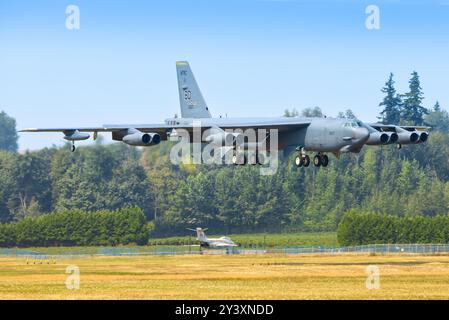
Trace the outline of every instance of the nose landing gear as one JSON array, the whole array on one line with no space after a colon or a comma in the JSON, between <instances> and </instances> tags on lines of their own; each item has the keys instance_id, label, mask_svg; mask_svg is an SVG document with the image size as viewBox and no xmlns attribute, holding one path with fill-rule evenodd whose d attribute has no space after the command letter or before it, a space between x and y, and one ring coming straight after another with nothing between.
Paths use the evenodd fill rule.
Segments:
<instances>
[{"instance_id":1,"label":"nose landing gear","mask_svg":"<svg viewBox=\"0 0 449 320\"><path fill-rule=\"evenodd\" d=\"M71 152L75 152L76 149L74 141L73 140L70 148Z\"/></svg>"}]
</instances>

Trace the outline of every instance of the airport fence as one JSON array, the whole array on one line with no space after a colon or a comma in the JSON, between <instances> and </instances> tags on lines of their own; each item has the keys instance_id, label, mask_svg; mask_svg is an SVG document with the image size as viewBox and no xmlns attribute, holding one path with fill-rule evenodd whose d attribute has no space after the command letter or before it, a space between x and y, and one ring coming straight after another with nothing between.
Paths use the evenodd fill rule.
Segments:
<instances>
[{"instance_id":1,"label":"airport fence","mask_svg":"<svg viewBox=\"0 0 449 320\"><path fill-rule=\"evenodd\" d=\"M371 245L366 245L342 247L300 246L292 246L281 248L276 248L268 249L269 254L270 253L299 254L322 253L328 254L349 253L373 253L380 254L397 253L420 254L430 254L449 253L449 244L373 244Z\"/></svg>"},{"instance_id":2,"label":"airport fence","mask_svg":"<svg viewBox=\"0 0 449 320\"><path fill-rule=\"evenodd\" d=\"M93 256L137 256L152 255L157 256L196 255L221 255L244 254L242 255L275 254L293 255L302 254L339 254L346 253L403 254L449 254L449 244L374 244L372 245L367 245L343 247L303 246L270 247L270 248L257 246L245 247L239 247L224 249L203 249L196 246L164 246L142 247L89 247L72 249L70 248L63 248L51 253L44 249L41 251L37 249L32 250L19 248L11 249L0 248L0 257L22 257L36 259L48 259L75 258Z\"/></svg>"}]
</instances>

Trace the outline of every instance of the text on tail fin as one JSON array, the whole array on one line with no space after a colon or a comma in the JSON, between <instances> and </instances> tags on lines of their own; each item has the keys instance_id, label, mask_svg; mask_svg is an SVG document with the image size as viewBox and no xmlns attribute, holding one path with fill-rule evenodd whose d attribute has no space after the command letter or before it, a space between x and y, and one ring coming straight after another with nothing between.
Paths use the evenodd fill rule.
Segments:
<instances>
[{"instance_id":1,"label":"text on tail fin","mask_svg":"<svg viewBox=\"0 0 449 320\"><path fill-rule=\"evenodd\" d=\"M178 83L179 96L181 111L181 116L184 118L211 118L210 112L198 86L194 76L191 70L188 62L184 61L177 61L176 64Z\"/></svg>"}]
</instances>

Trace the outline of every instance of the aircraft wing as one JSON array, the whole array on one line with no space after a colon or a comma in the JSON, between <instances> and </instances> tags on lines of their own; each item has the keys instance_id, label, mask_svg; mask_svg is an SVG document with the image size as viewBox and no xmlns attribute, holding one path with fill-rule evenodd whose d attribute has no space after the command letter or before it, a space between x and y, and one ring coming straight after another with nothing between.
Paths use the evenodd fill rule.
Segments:
<instances>
[{"instance_id":1,"label":"aircraft wing","mask_svg":"<svg viewBox=\"0 0 449 320\"><path fill-rule=\"evenodd\" d=\"M234 244L227 244L221 243L219 244L213 244L211 247L219 248L224 247L235 247L238 245Z\"/></svg>"},{"instance_id":2,"label":"aircraft wing","mask_svg":"<svg viewBox=\"0 0 449 320\"><path fill-rule=\"evenodd\" d=\"M309 126L312 120L310 119L305 119L297 118L299 119L292 118L288 118L282 119L269 120L260 119L250 120L246 121L242 119L241 121L229 122L224 122L221 124L217 124L217 126L223 129L245 129L249 128L258 129L277 129L280 131L287 131L291 129L296 129L303 128Z\"/></svg>"},{"instance_id":3,"label":"aircraft wing","mask_svg":"<svg viewBox=\"0 0 449 320\"><path fill-rule=\"evenodd\" d=\"M250 128L257 129L277 129L281 131L306 127L310 124L312 120L308 118L277 118L273 119L267 118L268 119L260 118L237 118L233 119L229 118L217 118L213 119L197 119L202 129L207 129L213 127L217 127L223 129L246 129ZM105 131L116 130L121 130L129 128L134 128L144 132L155 132L160 133L160 131L165 131L173 129L184 129L190 131L193 129L193 123L191 119L187 122L185 122L181 119L178 120L174 119L172 124L162 124L157 125L147 124L108 125L104 125L104 128L109 129Z\"/></svg>"},{"instance_id":4,"label":"aircraft wing","mask_svg":"<svg viewBox=\"0 0 449 320\"><path fill-rule=\"evenodd\" d=\"M80 127L74 128L76 127L68 128L69 127L63 128L29 128L18 131L21 132L62 132L78 130L80 132L112 132L116 131L125 130L131 128L137 129L143 132L148 131L159 133L160 132L165 132L174 127L163 124L156 124L154 125L105 125L101 127Z\"/></svg>"},{"instance_id":5,"label":"aircraft wing","mask_svg":"<svg viewBox=\"0 0 449 320\"><path fill-rule=\"evenodd\" d=\"M184 129L191 133L194 132L195 120L191 119L174 118L166 120L166 122L161 124L134 124L112 125L104 125L100 127L82 127L38 128L32 128L20 130L19 132L60 132L64 134L64 139L72 142L72 152L75 151L74 141L86 140L91 137L90 133L93 133L93 138L95 141L99 132L111 132L113 140L120 141L133 130L137 130L145 134L158 134L159 138L157 143L162 140L168 140L173 131ZM210 128L219 128L222 130L232 129L233 130L238 129L245 130L250 128L255 130L262 129L276 129L280 132L286 132L307 127L311 123L311 119L303 118L282 118L262 119L254 118L246 119L217 118L213 119L200 119L198 124L201 128L202 132ZM130 145L141 145L140 142Z\"/></svg>"},{"instance_id":6,"label":"aircraft wing","mask_svg":"<svg viewBox=\"0 0 449 320\"><path fill-rule=\"evenodd\" d=\"M407 131L427 131L432 128L431 127L423 126L405 126L397 125L399 126L393 125L386 125L377 123L368 124L368 125L379 131L397 131L396 127L397 128L398 127Z\"/></svg>"},{"instance_id":7,"label":"aircraft wing","mask_svg":"<svg viewBox=\"0 0 449 320\"><path fill-rule=\"evenodd\" d=\"M271 120L273 119L244 119L234 120L223 118L225 119L216 119L216 121L210 121L206 120L201 122L202 129L217 127L224 129L245 129L250 128L259 129L277 129L281 131L306 127L311 123L311 119L299 119L290 118ZM133 128L143 132L159 133L163 138L169 130L176 129L185 129L192 132L193 127L192 123L178 123L174 120L174 124L133 124L113 125L107 124L100 127L78 127L54 128L29 128L18 131L21 132L62 132L62 133L74 131L76 130L80 132L114 132Z\"/></svg>"},{"instance_id":8,"label":"aircraft wing","mask_svg":"<svg viewBox=\"0 0 449 320\"><path fill-rule=\"evenodd\" d=\"M167 133L174 127L166 124L148 124L146 125L104 125L101 127L81 127L77 128L73 127L59 128L30 128L21 130L18 132L44 132L49 133L56 132L60 132L64 134L69 134L75 132L80 132L86 134L91 132L94 133L94 140L98 132L111 132L114 137L114 132L119 132L125 130L133 128L145 133L156 133L160 135L161 139L167 140L168 136Z\"/></svg>"}]
</instances>

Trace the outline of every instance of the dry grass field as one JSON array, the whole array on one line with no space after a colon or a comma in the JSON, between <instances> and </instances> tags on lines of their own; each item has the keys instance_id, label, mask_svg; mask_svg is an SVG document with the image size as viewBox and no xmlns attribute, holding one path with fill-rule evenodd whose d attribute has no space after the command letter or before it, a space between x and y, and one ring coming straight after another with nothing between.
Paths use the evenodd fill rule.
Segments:
<instances>
[{"instance_id":1,"label":"dry grass field","mask_svg":"<svg viewBox=\"0 0 449 320\"><path fill-rule=\"evenodd\" d=\"M86 257L74 259L64 259L53 261L48 265L46 260L37 262L23 258L0 258L0 299L449 299L449 256L377 255L379 256L348 254L346 255L284 255L182 256L96 257ZM65 283L67 277L66 270L67 265L77 265L80 271L80 287L77 291L67 289ZM366 267L374 264L380 268L380 289L367 289L365 284L366 278Z\"/></svg>"}]
</instances>

